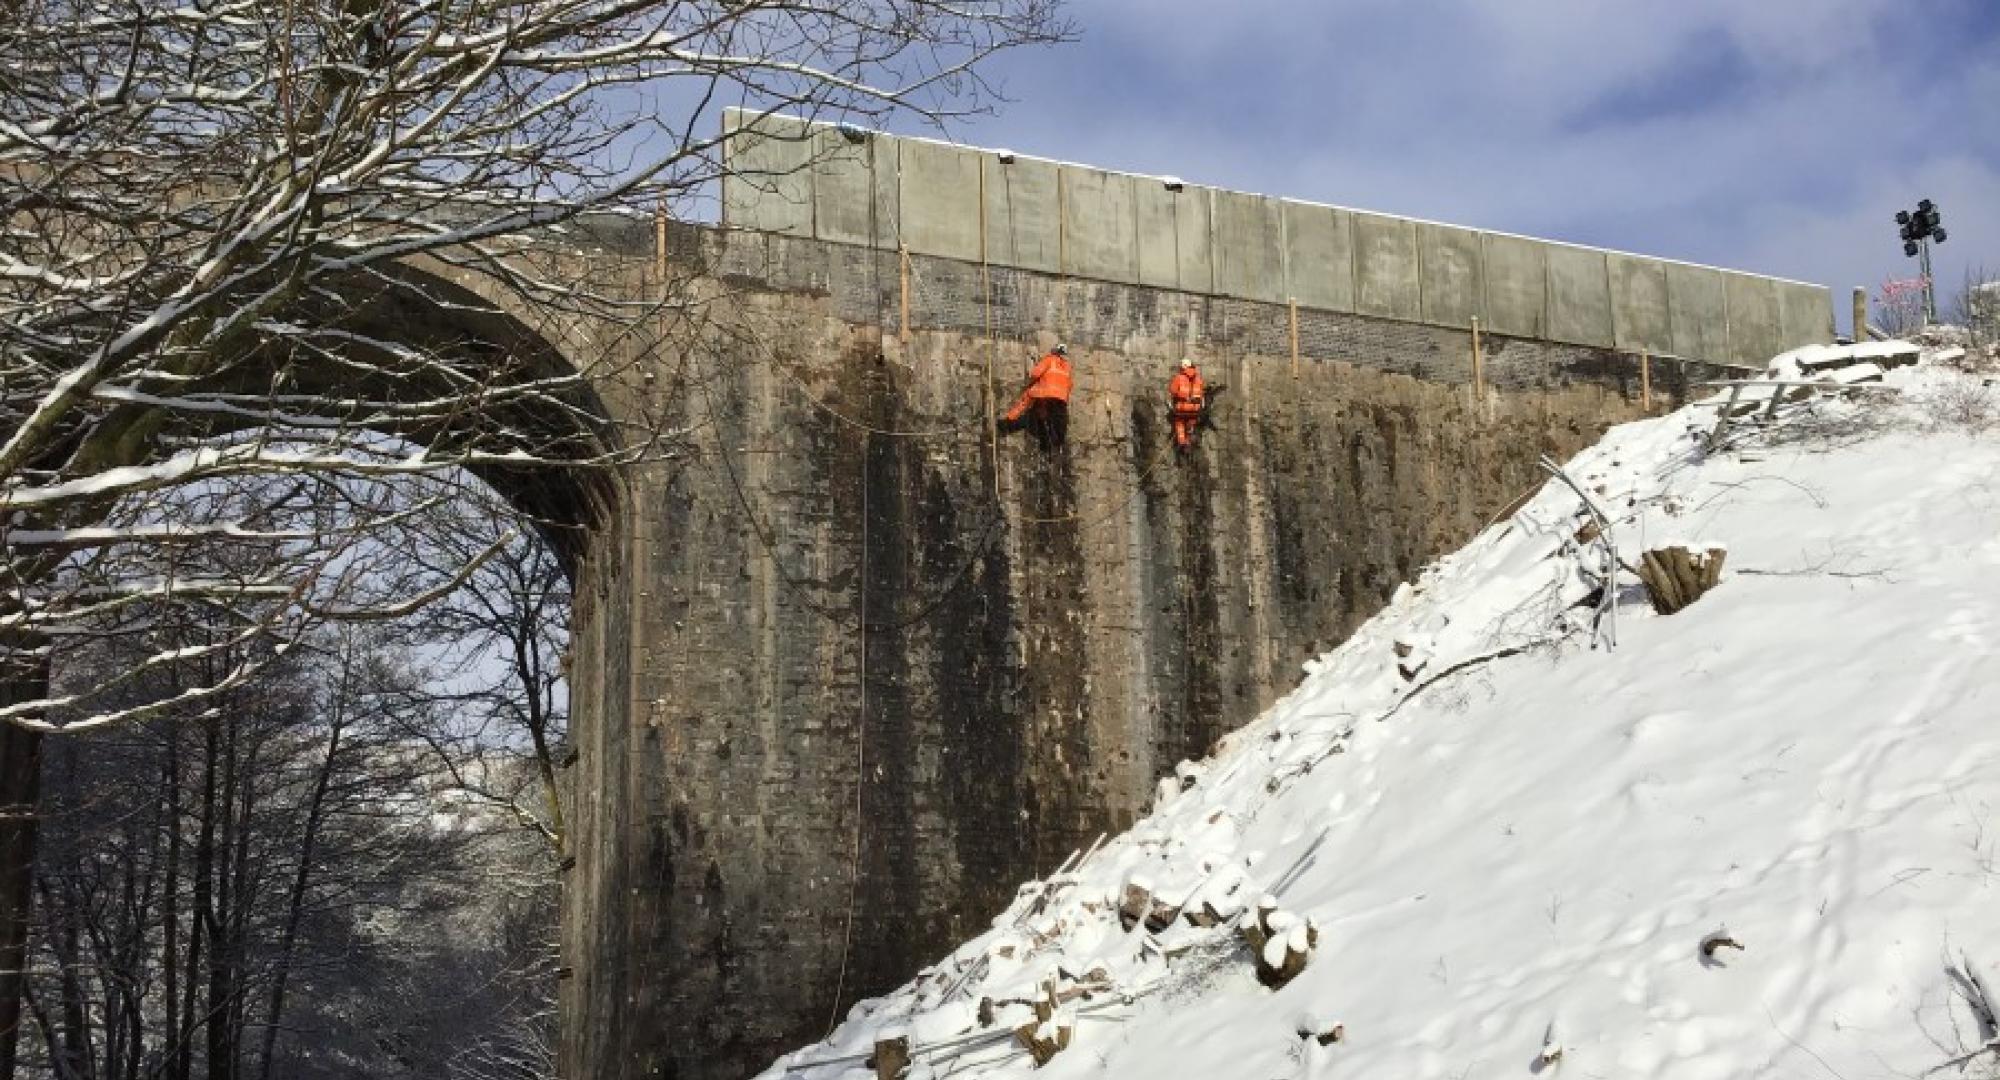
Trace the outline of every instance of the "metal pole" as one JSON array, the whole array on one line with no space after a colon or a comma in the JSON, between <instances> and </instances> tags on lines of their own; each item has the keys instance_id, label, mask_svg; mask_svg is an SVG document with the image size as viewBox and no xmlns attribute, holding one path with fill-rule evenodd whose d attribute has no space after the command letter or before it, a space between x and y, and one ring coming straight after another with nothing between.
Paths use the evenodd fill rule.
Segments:
<instances>
[{"instance_id":1,"label":"metal pole","mask_svg":"<svg viewBox=\"0 0 2000 1080\"><path fill-rule=\"evenodd\" d=\"M1924 294L1926 325L1936 322L1937 317L1932 276L1931 243L1930 238L1926 237L1920 241L1921 270Z\"/></svg>"}]
</instances>

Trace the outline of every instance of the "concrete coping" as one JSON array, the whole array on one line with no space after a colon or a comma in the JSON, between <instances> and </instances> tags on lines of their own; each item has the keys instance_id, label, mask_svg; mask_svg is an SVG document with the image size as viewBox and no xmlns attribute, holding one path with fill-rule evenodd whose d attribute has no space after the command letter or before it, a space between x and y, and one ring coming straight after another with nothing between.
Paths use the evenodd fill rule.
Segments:
<instances>
[{"instance_id":1,"label":"concrete coping","mask_svg":"<svg viewBox=\"0 0 2000 1080\"><path fill-rule=\"evenodd\" d=\"M1184 179L1177 175L1139 172L1015 151L1010 148L957 142L950 139L866 129L834 121L812 120L785 113L767 113L734 107L724 111L733 117L778 120L807 126L805 132L795 135L774 133L767 136L780 141L805 142L818 132L811 129L856 131L868 139L883 138L931 145L997 157L1005 164L1028 161L1057 167L1114 173L1136 179L1159 181L1165 190L1182 195L1191 189L1255 198L1274 198L1286 203L1353 214L1391 217L1417 225L1474 231L1489 236L1528 241L1539 244L1621 256L1715 272L1748 275L1788 285L1823 288L1823 284L1704 263L1432 219L1375 209L1366 209L1335 203L1231 188Z\"/></svg>"}]
</instances>

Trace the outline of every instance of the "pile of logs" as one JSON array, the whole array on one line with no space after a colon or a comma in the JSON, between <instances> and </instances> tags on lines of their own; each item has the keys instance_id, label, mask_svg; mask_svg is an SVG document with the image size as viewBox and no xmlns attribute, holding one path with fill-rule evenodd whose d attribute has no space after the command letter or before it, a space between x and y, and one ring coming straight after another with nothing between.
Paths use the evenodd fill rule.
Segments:
<instances>
[{"instance_id":1,"label":"pile of logs","mask_svg":"<svg viewBox=\"0 0 2000 1080\"><path fill-rule=\"evenodd\" d=\"M1058 1053L1068 1048L1072 1039L1075 1019L1073 1013L1061 1008L1054 979L1043 983L1042 991L1033 1004L1036 1020L1018 1027L1015 1032L1017 1040L1029 1053L1038 1068L1046 1064Z\"/></svg>"},{"instance_id":2,"label":"pile of logs","mask_svg":"<svg viewBox=\"0 0 2000 1080\"><path fill-rule=\"evenodd\" d=\"M1167 929L1181 913L1180 906L1166 901L1154 895L1150 883L1144 878L1136 876L1127 881L1119 905L1119 917L1122 928L1129 932L1142 921L1149 932L1160 933Z\"/></svg>"},{"instance_id":3,"label":"pile of logs","mask_svg":"<svg viewBox=\"0 0 2000 1080\"><path fill-rule=\"evenodd\" d=\"M1670 546L1645 552L1636 573L1646 585L1654 611L1663 615L1673 614L1691 604L1719 583L1726 555L1725 548L1712 547L1700 554L1692 553L1686 546Z\"/></svg>"},{"instance_id":4,"label":"pile of logs","mask_svg":"<svg viewBox=\"0 0 2000 1080\"><path fill-rule=\"evenodd\" d=\"M1260 901L1253 921L1243 929L1243 936L1253 952L1259 982L1273 989L1280 988L1304 971L1318 942L1318 929L1312 921L1278 909L1275 899L1267 896Z\"/></svg>"}]
</instances>

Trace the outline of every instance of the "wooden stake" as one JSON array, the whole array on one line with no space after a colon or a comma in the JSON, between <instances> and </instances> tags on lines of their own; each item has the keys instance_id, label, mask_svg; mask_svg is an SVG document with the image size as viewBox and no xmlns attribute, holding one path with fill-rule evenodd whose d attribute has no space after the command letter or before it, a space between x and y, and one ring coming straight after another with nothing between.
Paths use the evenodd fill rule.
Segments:
<instances>
[{"instance_id":1,"label":"wooden stake","mask_svg":"<svg viewBox=\"0 0 2000 1080\"><path fill-rule=\"evenodd\" d=\"M661 281L665 282L667 271L667 217L664 205L656 209L655 222L656 268Z\"/></svg>"},{"instance_id":2,"label":"wooden stake","mask_svg":"<svg viewBox=\"0 0 2000 1080\"><path fill-rule=\"evenodd\" d=\"M1292 375L1295 380L1299 375L1300 362L1298 306L1295 297L1288 298L1290 344L1292 371Z\"/></svg>"},{"instance_id":3,"label":"wooden stake","mask_svg":"<svg viewBox=\"0 0 2000 1080\"><path fill-rule=\"evenodd\" d=\"M1472 365L1475 394L1475 401L1483 402L1485 396L1483 366L1483 356L1479 320L1476 316L1471 319Z\"/></svg>"},{"instance_id":4,"label":"wooden stake","mask_svg":"<svg viewBox=\"0 0 2000 1080\"><path fill-rule=\"evenodd\" d=\"M1652 408L1650 386L1650 353L1642 350L1641 357L1641 374L1642 410L1650 414Z\"/></svg>"},{"instance_id":5,"label":"wooden stake","mask_svg":"<svg viewBox=\"0 0 2000 1080\"><path fill-rule=\"evenodd\" d=\"M906 245L899 245L900 311L900 323L899 340L908 343L910 332L910 256Z\"/></svg>"}]
</instances>

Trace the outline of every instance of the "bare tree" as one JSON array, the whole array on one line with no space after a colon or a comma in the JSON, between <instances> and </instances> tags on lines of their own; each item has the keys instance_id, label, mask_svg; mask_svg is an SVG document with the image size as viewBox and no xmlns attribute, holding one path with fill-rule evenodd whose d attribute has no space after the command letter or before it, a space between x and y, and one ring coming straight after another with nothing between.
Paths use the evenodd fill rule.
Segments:
<instances>
[{"instance_id":1,"label":"bare tree","mask_svg":"<svg viewBox=\"0 0 2000 1080\"><path fill-rule=\"evenodd\" d=\"M1959 289L1953 297L1948 317L1953 322L1966 328L1970 334L1975 349L2000 343L2000 275L1983 267L1967 267Z\"/></svg>"},{"instance_id":2,"label":"bare tree","mask_svg":"<svg viewBox=\"0 0 2000 1080\"><path fill-rule=\"evenodd\" d=\"M1063 37L1055 0L419 0L236 0L164 5L145 0L22 0L0 6L0 553L0 1078L11 1074L40 748L34 733L212 709L320 620L400 615L439 594L404 592L368 536L416 511L401 483L414 476L606 465L657 448L653 424L609 431L592 389L617 375L610 359L563 367L500 328L482 342L408 333L399 311L482 308L478 295L515 295L544 310L618 314L619 300L582 286L518 238L598 211L690 211L723 169L712 107L723 102L864 120L907 110L938 120L988 99L979 65L1001 49ZM49 672L69 643L135 628L153 602L202 600L216 632L134 659L130 673L52 691ZM154 673L191 667L205 677L153 680ZM426 448L417 454L383 442L384 433Z\"/></svg>"},{"instance_id":3,"label":"bare tree","mask_svg":"<svg viewBox=\"0 0 2000 1080\"><path fill-rule=\"evenodd\" d=\"M468 796L482 800L544 840L551 865L565 853L565 816L557 770L568 727L566 664L571 585L555 552L495 493L485 489L439 507L409 534L399 564L408 571L429 576L411 584L418 591L455 578L466 565L476 565L463 586L390 628L412 648L428 650L441 677L430 689L438 711L455 719L451 727L431 735L436 760Z\"/></svg>"}]
</instances>

